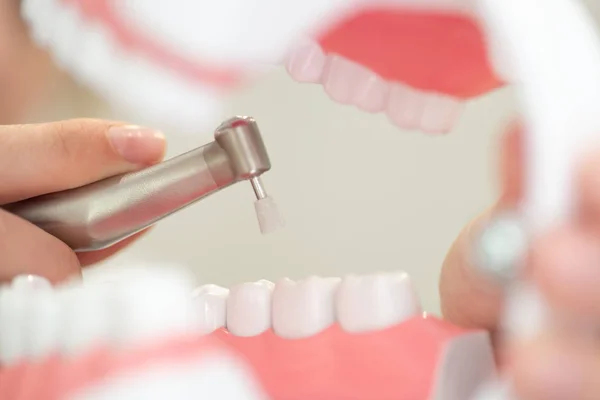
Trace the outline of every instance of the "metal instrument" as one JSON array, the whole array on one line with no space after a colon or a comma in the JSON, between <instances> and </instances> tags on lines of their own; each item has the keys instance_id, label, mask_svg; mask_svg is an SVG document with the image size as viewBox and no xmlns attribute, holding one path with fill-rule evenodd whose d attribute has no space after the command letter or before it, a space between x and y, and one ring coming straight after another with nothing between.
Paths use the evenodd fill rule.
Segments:
<instances>
[{"instance_id":1,"label":"metal instrument","mask_svg":"<svg viewBox=\"0 0 600 400\"><path fill-rule=\"evenodd\" d=\"M255 120L249 117L234 117L222 123L216 130L213 142L161 163L139 171L112 177L77 188L25 200L7 205L5 209L31 222L64 242L77 252L93 251L106 248L148 227L191 204L237 182L246 180L250 181L258 200L265 199L267 195L259 176L271 168L269 157Z\"/></svg>"}]
</instances>

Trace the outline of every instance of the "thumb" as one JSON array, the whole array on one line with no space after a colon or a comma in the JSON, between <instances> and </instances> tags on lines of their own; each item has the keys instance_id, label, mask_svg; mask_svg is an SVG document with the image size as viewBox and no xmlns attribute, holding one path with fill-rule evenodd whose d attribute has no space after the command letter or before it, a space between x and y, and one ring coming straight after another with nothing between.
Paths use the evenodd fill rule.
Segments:
<instances>
[{"instance_id":1,"label":"thumb","mask_svg":"<svg viewBox=\"0 0 600 400\"><path fill-rule=\"evenodd\" d=\"M470 222L462 231L451 247L443 263L440 281L440 292L443 314L445 318L461 326L480 328L494 330L501 310L503 294L502 287L482 274L471 264L472 245L477 229L485 224L495 213L516 205L522 194L523 169L522 136L520 127L515 125L508 130L506 134L502 136L500 173L501 177L502 193L498 202L491 208Z\"/></svg>"},{"instance_id":2,"label":"thumb","mask_svg":"<svg viewBox=\"0 0 600 400\"><path fill-rule=\"evenodd\" d=\"M166 146L164 136L157 131L116 122L86 119L41 124L0 126L0 205L32 197L73 188L121 173L132 171L160 161L164 155Z\"/></svg>"}]
</instances>

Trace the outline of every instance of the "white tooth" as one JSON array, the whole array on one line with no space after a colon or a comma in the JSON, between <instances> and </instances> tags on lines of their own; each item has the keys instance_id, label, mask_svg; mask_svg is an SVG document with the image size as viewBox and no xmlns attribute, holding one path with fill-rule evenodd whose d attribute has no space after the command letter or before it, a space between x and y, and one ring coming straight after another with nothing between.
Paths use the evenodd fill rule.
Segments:
<instances>
[{"instance_id":1,"label":"white tooth","mask_svg":"<svg viewBox=\"0 0 600 400\"><path fill-rule=\"evenodd\" d=\"M52 291L37 291L31 295L31 305L26 320L27 333L26 334L27 343L26 352L29 360L37 360L42 359L52 354L56 353L60 343L65 339L61 334L61 330L65 328L61 326L61 308L56 293Z\"/></svg>"},{"instance_id":2,"label":"white tooth","mask_svg":"<svg viewBox=\"0 0 600 400\"><path fill-rule=\"evenodd\" d=\"M207 334L226 326L226 306L227 298L229 294L229 290L216 285L204 285L192 292L192 296L195 309L199 316L199 325L201 334Z\"/></svg>"},{"instance_id":3,"label":"white tooth","mask_svg":"<svg viewBox=\"0 0 600 400\"><path fill-rule=\"evenodd\" d=\"M449 96L434 94L427 94L426 103L421 118L420 129L426 132L433 133L448 133L454 127L461 113L463 104L460 100Z\"/></svg>"},{"instance_id":4,"label":"white tooth","mask_svg":"<svg viewBox=\"0 0 600 400\"><path fill-rule=\"evenodd\" d=\"M75 60L73 60L73 68L86 79L91 82L100 87L110 87L118 77L119 73L118 70L120 55L112 42L111 37L103 26L96 24L91 24L79 35L83 36L81 40L85 45ZM109 89L105 89L100 92L103 96Z\"/></svg>"},{"instance_id":5,"label":"white tooth","mask_svg":"<svg viewBox=\"0 0 600 400\"><path fill-rule=\"evenodd\" d=\"M390 95L387 106L386 112L391 121L403 129L419 129L421 119L426 103L426 95L403 84L394 84L391 88Z\"/></svg>"},{"instance_id":6,"label":"white tooth","mask_svg":"<svg viewBox=\"0 0 600 400\"><path fill-rule=\"evenodd\" d=\"M312 336L332 325L335 321L335 307L334 302L335 292L341 279L337 278L330 278L311 277L297 283L287 278L277 282L273 294L272 309L273 329L279 336L292 339Z\"/></svg>"},{"instance_id":7,"label":"white tooth","mask_svg":"<svg viewBox=\"0 0 600 400\"><path fill-rule=\"evenodd\" d=\"M371 73L369 76L364 76L359 81L359 77L357 77L357 92L354 103L356 106L364 111L374 113L385 110L389 96L389 89L390 85L381 78L376 75Z\"/></svg>"},{"instance_id":8,"label":"white tooth","mask_svg":"<svg viewBox=\"0 0 600 400\"><path fill-rule=\"evenodd\" d=\"M325 90L332 99L339 103L355 105L364 110L370 112L378 112L384 110L387 100L389 90L387 84L380 78L372 72L363 66L336 55L328 56L326 68L322 80Z\"/></svg>"},{"instance_id":9,"label":"white tooth","mask_svg":"<svg viewBox=\"0 0 600 400\"><path fill-rule=\"evenodd\" d=\"M0 292L0 366L7 366L19 362L24 358L26 344L23 335L23 317L29 311L28 302L28 293L24 291L7 288L3 288Z\"/></svg>"},{"instance_id":10,"label":"white tooth","mask_svg":"<svg viewBox=\"0 0 600 400\"><path fill-rule=\"evenodd\" d=\"M264 280L258 282L241 284L231 289L227 302L227 329L233 334L237 336L256 336L266 331L271 325L271 300L274 283Z\"/></svg>"},{"instance_id":11,"label":"white tooth","mask_svg":"<svg viewBox=\"0 0 600 400\"><path fill-rule=\"evenodd\" d=\"M409 276L403 272L360 276L348 276L343 279L337 291L336 308L338 322L345 331L352 332L359 332L377 330L397 324L421 313L420 305L412 286Z\"/></svg>"},{"instance_id":12,"label":"white tooth","mask_svg":"<svg viewBox=\"0 0 600 400\"><path fill-rule=\"evenodd\" d=\"M181 132L193 133L197 135L198 131L217 124L220 113L222 94L212 86L191 82L158 65L151 63L148 59L131 54L123 55L116 65L119 77L111 86L119 85L120 91L112 91L110 95L116 104L121 104L139 120L151 122L155 119L160 124L171 121L173 115L178 115L178 124ZM113 59L113 63L118 62Z\"/></svg>"},{"instance_id":13,"label":"white tooth","mask_svg":"<svg viewBox=\"0 0 600 400\"><path fill-rule=\"evenodd\" d=\"M62 4L54 17L54 28L50 41L50 45L53 49L58 65L63 66L71 64L73 60L78 60L80 56L79 52L85 45L81 40L81 33L84 27L77 10L73 6Z\"/></svg>"},{"instance_id":14,"label":"white tooth","mask_svg":"<svg viewBox=\"0 0 600 400\"><path fill-rule=\"evenodd\" d=\"M34 275L20 275L12 279L11 287L16 290L29 290L50 291L52 290L52 286L49 281L42 277Z\"/></svg>"},{"instance_id":15,"label":"white tooth","mask_svg":"<svg viewBox=\"0 0 600 400\"><path fill-rule=\"evenodd\" d=\"M166 337L179 336L198 332L198 317L192 305L190 280L176 271L164 270L148 270L144 276L137 279L125 280L116 283L113 287L115 293L114 297L109 299L118 320L115 329L118 345L124 347L161 340Z\"/></svg>"},{"instance_id":16,"label":"white tooth","mask_svg":"<svg viewBox=\"0 0 600 400\"><path fill-rule=\"evenodd\" d=\"M56 0L25 0L23 6L23 11L27 17L31 27L34 39L37 43L43 46L47 45L50 41L53 33L56 28L55 23L56 16L62 11L62 7L57 4Z\"/></svg>"},{"instance_id":17,"label":"white tooth","mask_svg":"<svg viewBox=\"0 0 600 400\"><path fill-rule=\"evenodd\" d=\"M77 355L111 341L110 335L113 329L111 325L111 317L114 312L114 305L110 303L108 287L99 285L87 285L84 287L80 286L67 288L58 291L60 311L62 315L62 331L60 337L60 347L64 355Z\"/></svg>"},{"instance_id":18,"label":"white tooth","mask_svg":"<svg viewBox=\"0 0 600 400\"><path fill-rule=\"evenodd\" d=\"M69 398L71 400L102 400L125 399L130 400L169 399L197 399L201 398L214 399L249 400L267 400L268 398L254 377L250 369L241 361L229 355L219 354L202 355L202 359L149 365L123 375L112 376L103 380L101 384L92 386Z\"/></svg>"},{"instance_id":19,"label":"white tooth","mask_svg":"<svg viewBox=\"0 0 600 400\"><path fill-rule=\"evenodd\" d=\"M306 40L294 48L286 63L286 67L288 72L293 79L299 82L312 83L316 83L320 82L326 60L326 56L318 44L311 40Z\"/></svg>"}]
</instances>

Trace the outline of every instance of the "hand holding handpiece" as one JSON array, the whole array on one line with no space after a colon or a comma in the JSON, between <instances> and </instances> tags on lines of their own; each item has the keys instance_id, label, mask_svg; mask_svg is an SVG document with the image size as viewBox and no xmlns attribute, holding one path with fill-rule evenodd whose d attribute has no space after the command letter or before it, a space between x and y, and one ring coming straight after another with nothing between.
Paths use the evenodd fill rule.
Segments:
<instances>
[{"instance_id":1,"label":"hand holding handpiece","mask_svg":"<svg viewBox=\"0 0 600 400\"><path fill-rule=\"evenodd\" d=\"M165 138L160 132L117 122L82 119L41 124L0 126L0 204L4 205L36 196L78 187L107 177L140 169L159 162L164 156L166 145ZM0 208L0 282L6 282L21 274L32 274L45 277L55 284L79 273L81 267L98 262L125 247L137 238L139 234L104 250L77 255L64 243L30 223Z\"/></svg>"}]
</instances>

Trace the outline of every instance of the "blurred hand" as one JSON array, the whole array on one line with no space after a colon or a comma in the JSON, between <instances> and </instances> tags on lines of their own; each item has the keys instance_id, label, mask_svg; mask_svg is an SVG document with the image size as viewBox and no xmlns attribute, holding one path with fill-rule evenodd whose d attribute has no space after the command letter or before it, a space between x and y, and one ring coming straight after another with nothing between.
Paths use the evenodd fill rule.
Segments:
<instances>
[{"instance_id":1,"label":"blurred hand","mask_svg":"<svg viewBox=\"0 0 600 400\"><path fill-rule=\"evenodd\" d=\"M526 272L556 309L573 318L574 326L600 326L600 151L595 156L582 161L578 184L579 196L578 219L571 224L547 233L533 244L527 261ZM600 399L600 332L562 329L554 331L548 331L528 343L512 343L509 348L498 349L504 361L509 361L519 398L530 400L555 399L582 400ZM502 288L481 275L469 263L470 244L474 228L480 226L496 212L514 206L520 197L523 171L519 128L510 130L503 138L502 194L497 204L467 225L451 248L444 262L440 285L443 315L458 325L488 329L494 336L503 302Z\"/></svg>"},{"instance_id":2,"label":"blurred hand","mask_svg":"<svg viewBox=\"0 0 600 400\"><path fill-rule=\"evenodd\" d=\"M164 137L156 131L115 122L83 119L32 125L0 126L0 205L76 187L118 174L135 170L159 162L164 156L166 145ZM96 252L83 253L78 256L64 243L21 218L0 209L0 282L7 281L20 274L35 274L46 278L53 282L61 281L80 273L80 267L100 261L116 252L136 239L138 235L107 249Z\"/></svg>"}]
</instances>

